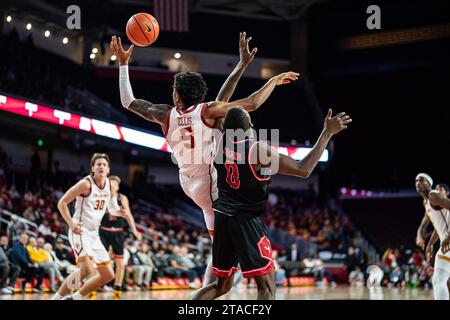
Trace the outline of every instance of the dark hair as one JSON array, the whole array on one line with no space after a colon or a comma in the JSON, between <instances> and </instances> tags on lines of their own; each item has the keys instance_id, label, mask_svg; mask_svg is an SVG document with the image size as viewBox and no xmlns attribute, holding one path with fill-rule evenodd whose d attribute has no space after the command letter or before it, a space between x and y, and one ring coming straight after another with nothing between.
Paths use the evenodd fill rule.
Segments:
<instances>
[{"instance_id":1,"label":"dark hair","mask_svg":"<svg viewBox=\"0 0 450 320\"><path fill-rule=\"evenodd\" d=\"M449 193L449 189L448 185L447 185L443 183L438 183L436 186L436 188L440 187L444 189L447 193Z\"/></svg>"},{"instance_id":2,"label":"dark hair","mask_svg":"<svg viewBox=\"0 0 450 320\"><path fill-rule=\"evenodd\" d=\"M245 113L241 108L231 108L227 113L224 122L224 130L230 129L234 130L241 129L245 131L247 130L251 127L250 122L248 117Z\"/></svg>"},{"instance_id":3,"label":"dark hair","mask_svg":"<svg viewBox=\"0 0 450 320\"><path fill-rule=\"evenodd\" d=\"M182 100L186 108L203 102L206 96L207 89L206 84L202 77L200 73L188 71L177 73L174 77L174 87L176 91Z\"/></svg>"}]
</instances>

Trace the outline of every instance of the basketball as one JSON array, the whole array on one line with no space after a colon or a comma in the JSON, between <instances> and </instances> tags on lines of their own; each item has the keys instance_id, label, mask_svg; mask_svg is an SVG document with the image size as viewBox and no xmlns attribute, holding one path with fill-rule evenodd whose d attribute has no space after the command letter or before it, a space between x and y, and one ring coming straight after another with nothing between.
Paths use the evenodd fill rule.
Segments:
<instances>
[{"instance_id":1,"label":"basketball","mask_svg":"<svg viewBox=\"0 0 450 320\"><path fill-rule=\"evenodd\" d=\"M138 13L131 16L126 25L126 34L128 38L131 42L137 46L144 47L149 46L157 40L159 33L159 24L157 20L151 15L147 13Z\"/></svg>"}]
</instances>

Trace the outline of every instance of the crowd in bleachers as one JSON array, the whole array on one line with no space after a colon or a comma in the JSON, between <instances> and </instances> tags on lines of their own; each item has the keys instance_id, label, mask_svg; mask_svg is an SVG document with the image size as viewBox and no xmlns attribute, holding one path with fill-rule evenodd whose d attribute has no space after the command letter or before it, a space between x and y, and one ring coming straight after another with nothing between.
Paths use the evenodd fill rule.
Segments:
<instances>
[{"instance_id":1,"label":"crowd in bleachers","mask_svg":"<svg viewBox=\"0 0 450 320\"><path fill-rule=\"evenodd\" d=\"M59 282L75 268L73 254L64 236L68 231L68 227L57 210L56 203L70 185L85 175L83 167L77 172L61 172L56 162L51 173L31 173L23 175L27 181L19 187L14 184L11 173L8 169L10 160L0 147L0 208L14 213L7 224L0 222L1 247L0 254L1 276L0 288L4 294L10 292L12 287L18 287L23 291L25 283L30 283L34 291L39 291L43 278L48 278L49 290L53 291ZM325 278L331 285L336 280L327 270L318 253L324 250L344 252L349 284L365 283L368 258L362 244L365 240L347 216L334 206L325 206L319 203L315 191L311 188L303 192L275 189L271 192L264 220L270 230L276 228L309 244L307 252L300 250L297 242L283 243L273 243L277 272L276 276L278 285L290 284L289 279L293 276L313 276L319 286ZM129 290L147 290L158 277L187 278L191 287L196 287L195 280L202 278L211 249L211 242L205 230L193 225L172 212L170 208L160 208L150 212L141 207L136 196L130 194L132 210L140 232L146 236L142 241L135 240L130 232L125 251L126 274L123 286ZM416 252L404 262L398 250L388 250L380 263L385 273L384 286L429 286L432 268L420 252ZM18 278L23 279L20 284L15 282Z\"/></svg>"}]
</instances>

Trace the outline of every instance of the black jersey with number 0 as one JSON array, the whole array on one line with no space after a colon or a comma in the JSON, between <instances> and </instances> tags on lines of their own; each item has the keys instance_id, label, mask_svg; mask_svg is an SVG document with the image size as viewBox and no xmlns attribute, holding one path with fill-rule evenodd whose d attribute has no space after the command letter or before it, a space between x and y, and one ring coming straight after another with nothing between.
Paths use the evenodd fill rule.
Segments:
<instances>
[{"instance_id":1,"label":"black jersey with number 0","mask_svg":"<svg viewBox=\"0 0 450 320\"><path fill-rule=\"evenodd\" d=\"M102 227L113 228L125 228L129 225L128 224L125 218L121 216L111 215L111 213L107 210L104 215L102 219L101 224ZM121 199L121 195L119 194L117 199L119 207L123 208L122 207Z\"/></svg>"},{"instance_id":2,"label":"black jersey with number 0","mask_svg":"<svg viewBox=\"0 0 450 320\"><path fill-rule=\"evenodd\" d=\"M249 154L259 142L251 139L235 142L228 141L225 134L218 142L216 157L215 156L214 165L217 170L217 181L219 193L218 199L214 202L213 207L216 211L231 215L235 215L241 213L247 213L260 214L264 213L268 197L268 185L270 182L270 176L262 176L259 169L256 171L250 163Z\"/></svg>"}]
</instances>

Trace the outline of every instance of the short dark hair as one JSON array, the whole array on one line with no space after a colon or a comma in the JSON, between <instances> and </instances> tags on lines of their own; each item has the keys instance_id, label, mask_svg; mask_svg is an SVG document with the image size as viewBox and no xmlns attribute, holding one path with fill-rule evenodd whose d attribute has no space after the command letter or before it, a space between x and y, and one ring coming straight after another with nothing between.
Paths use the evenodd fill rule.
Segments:
<instances>
[{"instance_id":1,"label":"short dark hair","mask_svg":"<svg viewBox=\"0 0 450 320\"><path fill-rule=\"evenodd\" d=\"M174 77L174 87L176 91L184 103L185 107L189 107L203 102L206 96L207 88L206 83L203 79L200 73L187 71L178 73Z\"/></svg>"},{"instance_id":2,"label":"short dark hair","mask_svg":"<svg viewBox=\"0 0 450 320\"><path fill-rule=\"evenodd\" d=\"M245 113L241 108L231 108L227 113L225 117L224 124L224 130L230 129L235 130L241 129L245 131L251 128L250 121L248 117Z\"/></svg>"},{"instance_id":3,"label":"short dark hair","mask_svg":"<svg viewBox=\"0 0 450 320\"><path fill-rule=\"evenodd\" d=\"M442 187L440 188L444 189L448 194L449 192L449 186L443 183L439 183L436 185L436 188Z\"/></svg>"}]
</instances>

